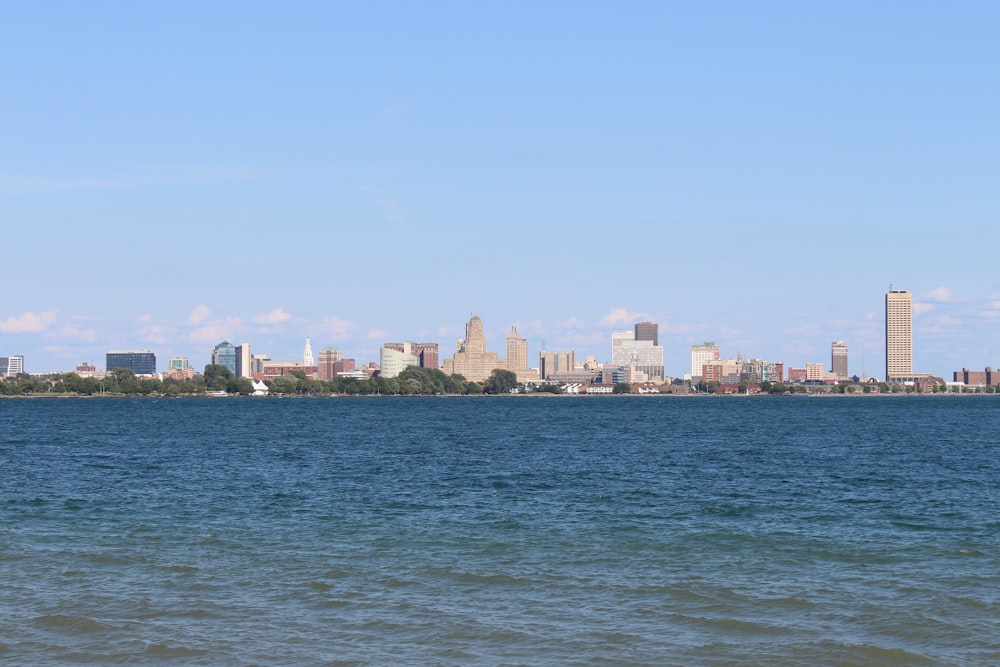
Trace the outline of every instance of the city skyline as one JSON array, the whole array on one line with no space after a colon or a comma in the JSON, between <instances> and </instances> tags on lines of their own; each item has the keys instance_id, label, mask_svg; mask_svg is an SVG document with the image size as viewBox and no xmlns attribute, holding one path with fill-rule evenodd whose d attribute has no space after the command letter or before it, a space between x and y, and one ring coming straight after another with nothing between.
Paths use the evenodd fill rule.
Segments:
<instances>
[{"instance_id":1,"label":"city skyline","mask_svg":"<svg viewBox=\"0 0 1000 667\"><path fill-rule=\"evenodd\" d=\"M768 3L716 7L639 1L618 12L602 4L466 6L438 3L347 6L306 0L291 9L223 1L170 7L19 3L2 9L7 35L0 43L0 203L9 280L0 307L0 356L22 355L30 372L61 371L116 349L149 349L201 365L218 342L245 343L277 359L299 359L306 336L320 349L334 345L359 361L377 360L383 341L438 341L444 360L471 310L485 318L487 348L502 352L511 326L530 343L532 360L541 347L609 360L608 332L656 322L667 374L680 376L690 368L690 345L715 340L725 356L783 360L787 367L829 362L831 340L847 344L851 375L885 372L884 294L891 283L913 294L913 370L946 377L956 369L999 366L1000 280L989 273L997 243L1000 89L987 83L1000 79L1000 4L974 1L960 6Z\"/></svg>"}]
</instances>

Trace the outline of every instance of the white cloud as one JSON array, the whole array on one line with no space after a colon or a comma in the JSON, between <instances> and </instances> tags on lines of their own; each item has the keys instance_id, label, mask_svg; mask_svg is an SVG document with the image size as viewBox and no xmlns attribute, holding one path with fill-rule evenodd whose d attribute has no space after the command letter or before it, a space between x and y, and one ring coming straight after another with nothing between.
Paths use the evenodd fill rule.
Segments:
<instances>
[{"instance_id":1,"label":"white cloud","mask_svg":"<svg viewBox=\"0 0 1000 667\"><path fill-rule=\"evenodd\" d=\"M193 342L200 343L211 343L215 344L224 340L234 339L236 334L242 326L242 321L238 318L227 317L225 320L215 321L194 330L188 335L188 339Z\"/></svg>"},{"instance_id":2,"label":"white cloud","mask_svg":"<svg viewBox=\"0 0 1000 667\"><path fill-rule=\"evenodd\" d=\"M926 294L925 298L931 301L940 302L948 302L952 300L953 294L953 289L946 287L939 287L933 290L932 290Z\"/></svg>"},{"instance_id":3,"label":"white cloud","mask_svg":"<svg viewBox=\"0 0 1000 667\"><path fill-rule=\"evenodd\" d=\"M173 339L172 330L168 327L160 325L153 325L143 330L139 333L140 337L145 341L159 345L165 345Z\"/></svg>"},{"instance_id":4,"label":"white cloud","mask_svg":"<svg viewBox=\"0 0 1000 667\"><path fill-rule=\"evenodd\" d=\"M49 310L38 314L31 312L26 312L19 316L12 316L0 322L0 332L7 333L27 333L40 332L45 330L50 326L56 322L57 310Z\"/></svg>"},{"instance_id":5,"label":"white cloud","mask_svg":"<svg viewBox=\"0 0 1000 667\"><path fill-rule=\"evenodd\" d=\"M208 320L211 314L211 310L205 305L197 305L191 312L188 319L188 323L194 325L200 324Z\"/></svg>"},{"instance_id":6,"label":"white cloud","mask_svg":"<svg viewBox=\"0 0 1000 667\"><path fill-rule=\"evenodd\" d=\"M97 331L93 329L84 329L72 324L69 324L45 334L46 340L52 340L78 342L95 342L98 337Z\"/></svg>"},{"instance_id":7,"label":"white cloud","mask_svg":"<svg viewBox=\"0 0 1000 667\"><path fill-rule=\"evenodd\" d=\"M253 322L257 324L270 325L280 324L286 322L292 318L291 314L287 312L282 308L279 308L267 313L253 317Z\"/></svg>"},{"instance_id":8,"label":"white cloud","mask_svg":"<svg viewBox=\"0 0 1000 667\"><path fill-rule=\"evenodd\" d=\"M924 303L913 303L913 313L916 315L921 315L925 313L929 312L934 309L934 304Z\"/></svg>"},{"instance_id":9,"label":"white cloud","mask_svg":"<svg viewBox=\"0 0 1000 667\"><path fill-rule=\"evenodd\" d=\"M343 339L349 337L358 327L352 322L332 316L323 320L324 330L336 339Z\"/></svg>"},{"instance_id":10,"label":"white cloud","mask_svg":"<svg viewBox=\"0 0 1000 667\"><path fill-rule=\"evenodd\" d=\"M612 310L600 320L599 324L604 325L612 325L633 324L648 318L648 315L643 313L631 312L624 308L616 308Z\"/></svg>"},{"instance_id":11,"label":"white cloud","mask_svg":"<svg viewBox=\"0 0 1000 667\"><path fill-rule=\"evenodd\" d=\"M379 329L375 329L367 332L366 337L369 340L387 340L388 335L388 331Z\"/></svg>"}]
</instances>

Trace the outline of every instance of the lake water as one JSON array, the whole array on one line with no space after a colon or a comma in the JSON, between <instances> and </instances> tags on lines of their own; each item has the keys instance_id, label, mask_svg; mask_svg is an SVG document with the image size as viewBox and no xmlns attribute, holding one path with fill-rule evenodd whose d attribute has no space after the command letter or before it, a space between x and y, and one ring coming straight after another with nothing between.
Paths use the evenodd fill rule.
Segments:
<instances>
[{"instance_id":1,"label":"lake water","mask_svg":"<svg viewBox=\"0 0 1000 667\"><path fill-rule=\"evenodd\" d=\"M986 397L651 397L256 399L51 399L0 401L0 661L9 664L343 665L426 664L457 665L1000 665L1000 398Z\"/></svg>"}]
</instances>

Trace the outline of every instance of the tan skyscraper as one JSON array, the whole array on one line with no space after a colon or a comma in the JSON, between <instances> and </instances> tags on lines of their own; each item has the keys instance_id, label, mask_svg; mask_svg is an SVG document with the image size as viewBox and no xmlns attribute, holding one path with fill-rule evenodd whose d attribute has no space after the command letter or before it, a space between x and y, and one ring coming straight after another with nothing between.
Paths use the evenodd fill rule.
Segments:
<instances>
[{"instance_id":1,"label":"tan skyscraper","mask_svg":"<svg viewBox=\"0 0 1000 667\"><path fill-rule=\"evenodd\" d=\"M909 380L913 378L912 361L912 297L910 293L904 290L890 290L885 297L886 347L886 382Z\"/></svg>"},{"instance_id":2,"label":"tan skyscraper","mask_svg":"<svg viewBox=\"0 0 1000 667\"><path fill-rule=\"evenodd\" d=\"M456 343L456 349L453 359L444 359L443 370L447 375L456 374L462 375L466 380L480 382L488 378L494 369L506 369L506 362L500 360L496 352L487 352L482 320L473 314L466 327L466 339L459 339Z\"/></svg>"},{"instance_id":3,"label":"tan skyscraper","mask_svg":"<svg viewBox=\"0 0 1000 667\"><path fill-rule=\"evenodd\" d=\"M516 327L512 327L506 339L507 355L507 369L513 372L526 371L528 368L528 348L527 341L520 336L517 332Z\"/></svg>"}]
</instances>

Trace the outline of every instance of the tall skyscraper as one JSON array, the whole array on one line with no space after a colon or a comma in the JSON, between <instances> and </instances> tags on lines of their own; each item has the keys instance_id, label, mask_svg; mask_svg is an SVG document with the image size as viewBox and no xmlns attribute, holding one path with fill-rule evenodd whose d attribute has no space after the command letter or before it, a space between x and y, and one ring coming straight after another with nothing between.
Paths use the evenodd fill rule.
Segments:
<instances>
[{"instance_id":1,"label":"tall skyscraper","mask_svg":"<svg viewBox=\"0 0 1000 667\"><path fill-rule=\"evenodd\" d=\"M659 324L647 321L634 324L634 340L647 340L652 341L654 346L658 346L658 325Z\"/></svg>"},{"instance_id":2,"label":"tall skyscraper","mask_svg":"<svg viewBox=\"0 0 1000 667\"><path fill-rule=\"evenodd\" d=\"M212 364L223 366L228 369L233 376L237 376L237 347L226 341L222 341L213 348L211 359Z\"/></svg>"},{"instance_id":3,"label":"tall skyscraper","mask_svg":"<svg viewBox=\"0 0 1000 667\"><path fill-rule=\"evenodd\" d=\"M306 339L303 356L303 365L309 367L314 366L314 358L311 346L309 336Z\"/></svg>"},{"instance_id":4,"label":"tall skyscraper","mask_svg":"<svg viewBox=\"0 0 1000 667\"><path fill-rule=\"evenodd\" d=\"M253 374L251 344L249 343L244 343L236 347L236 370L235 375L239 378L250 378Z\"/></svg>"},{"instance_id":5,"label":"tall skyscraper","mask_svg":"<svg viewBox=\"0 0 1000 667\"><path fill-rule=\"evenodd\" d=\"M912 362L912 297L910 293L904 290L890 290L885 296L886 350L885 354L886 366L886 382L907 380L913 377Z\"/></svg>"},{"instance_id":6,"label":"tall skyscraper","mask_svg":"<svg viewBox=\"0 0 1000 667\"><path fill-rule=\"evenodd\" d=\"M618 367L628 367L645 374L647 380L663 379L665 374L663 348L654 344L652 339L636 340L634 331L626 331L622 332L612 332L612 365Z\"/></svg>"},{"instance_id":7,"label":"tall skyscraper","mask_svg":"<svg viewBox=\"0 0 1000 667\"><path fill-rule=\"evenodd\" d=\"M512 327L506 339L507 359L506 357L507 369L513 372L526 371L528 368L528 348L527 341L520 336L517 332L516 327Z\"/></svg>"},{"instance_id":8,"label":"tall skyscraper","mask_svg":"<svg viewBox=\"0 0 1000 667\"><path fill-rule=\"evenodd\" d=\"M452 359L445 359L443 363L443 370L447 375L455 374L462 375L466 380L480 382L487 379L494 369L505 369L507 363L500 360L496 352L487 352L486 347L484 330L482 321L477 315L472 315L466 327L466 339L459 339L456 343L456 350Z\"/></svg>"},{"instance_id":9,"label":"tall skyscraper","mask_svg":"<svg viewBox=\"0 0 1000 667\"><path fill-rule=\"evenodd\" d=\"M712 341L707 341L700 345L691 345L691 381L695 383L702 381L703 365L712 361L716 361L720 359L720 349L718 345Z\"/></svg>"},{"instance_id":10,"label":"tall skyscraper","mask_svg":"<svg viewBox=\"0 0 1000 667\"><path fill-rule=\"evenodd\" d=\"M831 370L838 380L843 380L848 378L848 346L842 341L834 341L831 346Z\"/></svg>"}]
</instances>

